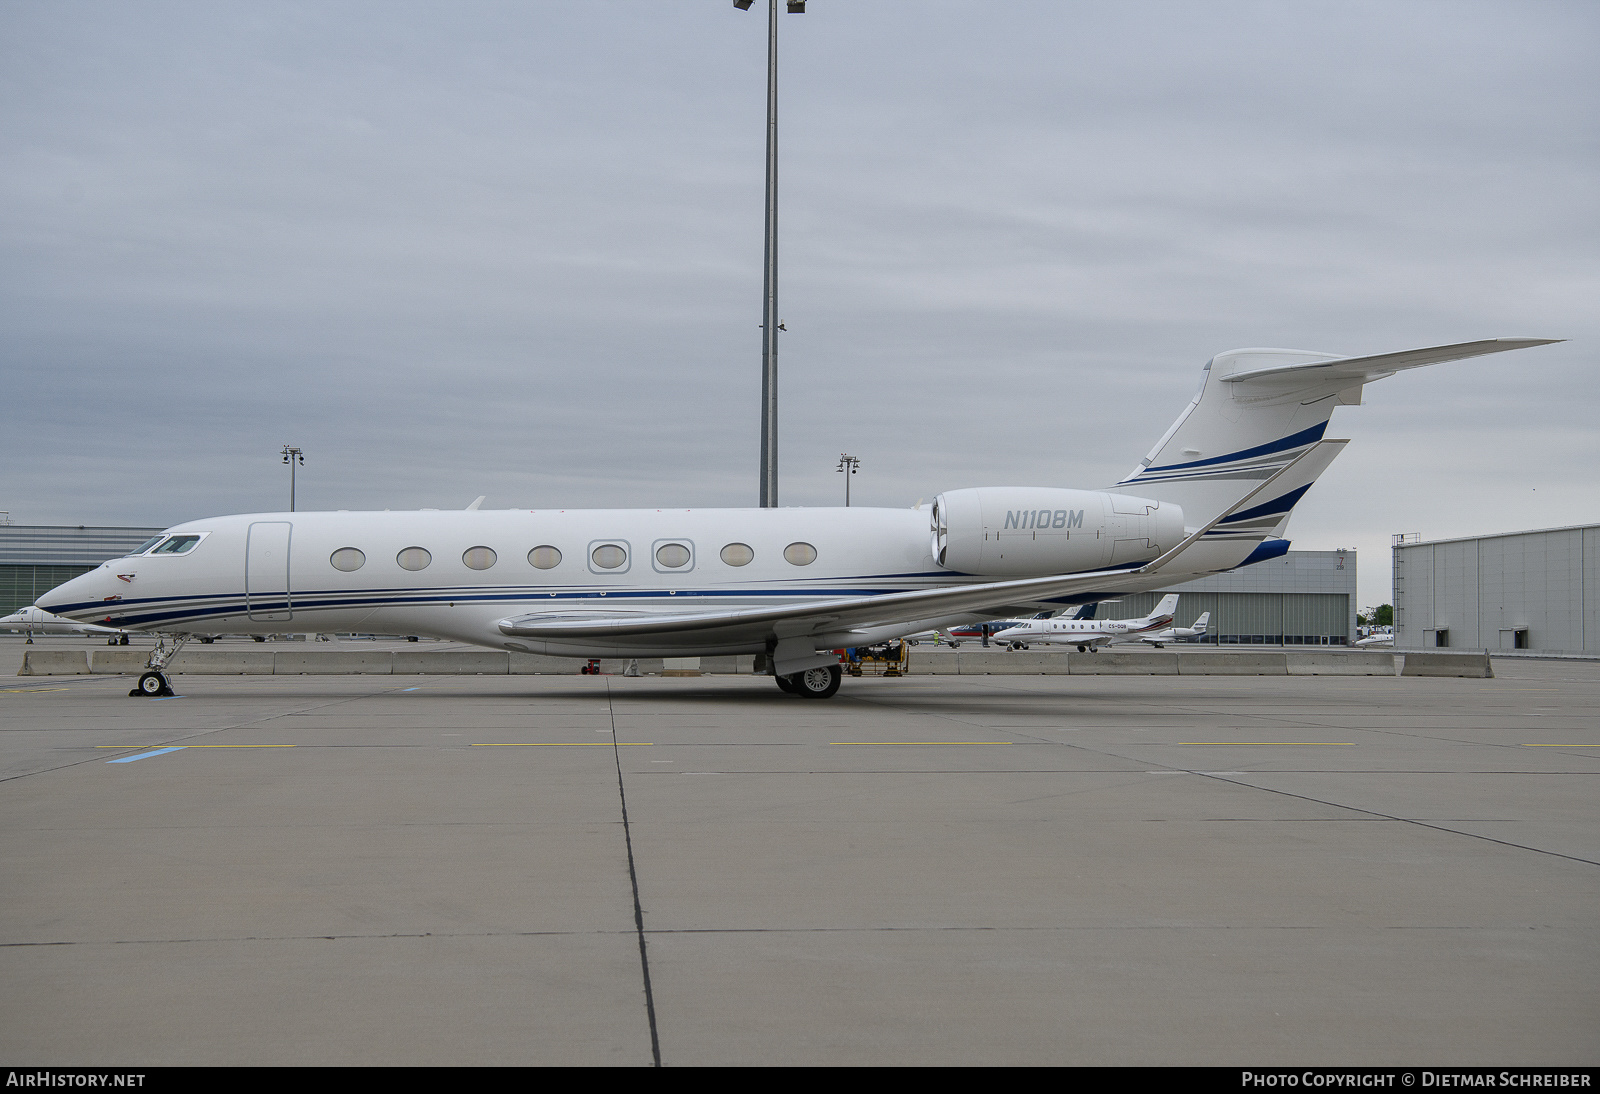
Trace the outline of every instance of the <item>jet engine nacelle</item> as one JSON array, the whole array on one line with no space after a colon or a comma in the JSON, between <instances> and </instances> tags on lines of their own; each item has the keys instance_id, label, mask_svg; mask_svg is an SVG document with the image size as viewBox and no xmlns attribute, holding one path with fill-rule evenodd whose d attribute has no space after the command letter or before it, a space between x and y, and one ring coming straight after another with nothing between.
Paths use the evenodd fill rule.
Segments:
<instances>
[{"instance_id":1,"label":"jet engine nacelle","mask_svg":"<svg viewBox=\"0 0 1600 1094\"><path fill-rule=\"evenodd\" d=\"M983 576L1017 577L1071 573L1145 564L1180 543L1185 535L1182 509L1176 504L1106 492L1045 488L974 488L946 492L935 499L932 511L932 552L937 564L946 569Z\"/></svg>"}]
</instances>

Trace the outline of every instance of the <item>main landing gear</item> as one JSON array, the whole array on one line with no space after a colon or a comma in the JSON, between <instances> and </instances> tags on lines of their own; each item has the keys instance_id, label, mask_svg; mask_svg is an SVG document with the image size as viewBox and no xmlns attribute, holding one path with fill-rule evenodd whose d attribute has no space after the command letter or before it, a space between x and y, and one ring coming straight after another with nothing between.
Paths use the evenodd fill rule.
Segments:
<instances>
[{"instance_id":1,"label":"main landing gear","mask_svg":"<svg viewBox=\"0 0 1600 1094\"><path fill-rule=\"evenodd\" d=\"M823 699L832 697L839 689L842 677L841 667L836 664L809 669L799 673L774 677L778 687L786 693L811 698Z\"/></svg>"}]
</instances>

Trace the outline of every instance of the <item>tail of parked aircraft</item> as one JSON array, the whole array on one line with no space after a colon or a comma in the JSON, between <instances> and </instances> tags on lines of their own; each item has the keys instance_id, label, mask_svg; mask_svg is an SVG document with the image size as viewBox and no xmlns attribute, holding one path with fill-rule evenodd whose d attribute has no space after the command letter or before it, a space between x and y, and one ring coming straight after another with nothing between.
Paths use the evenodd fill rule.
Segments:
<instances>
[{"instance_id":1,"label":"tail of parked aircraft","mask_svg":"<svg viewBox=\"0 0 1600 1094\"><path fill-rule=\"evenodd\" d=\"M1363 385L1406 369L1551 343L1549 339L1498 339L1355 358L1297 350L1245 349L1219 354L1204 366L1199 391L1147 457L1110 491L1178 503L1190 528L1202 527L1250 489L1250 480L1265 480L1322 440L1335 406L1361 404ZM1248 509L1228 516L1205 536L1267 540L1281 535L1292 509L1339 450L1331 445L1326 456L1305 461ZM1283 552L1275 550L1251 556L1250 562Z\"/></svg>"},{"instance_id":2,"label":"tail of parked aircraft","mask_svg":"<svg viewBox=\"0 0 1600 1094\"><path fill-rule=\"evenodd\" d=\"M1196 635L1202 635L1206 633L1208 628L1210 612L1208 611L1201 614L1195 621L1190 629L1194 631Z\"/></svg>"},{"instance_id":3,"label":"tail of parked aircraft","mask_svg":"<svg viewBox=\"0 0 1600 1094\"><path fill-rule=\"evenodd\" d=\"M1146 619L1155 620L1164 618L1168 621L1172 620L1179 598L1179 594L1166 594Z\"/></svg>"}]
</instances>

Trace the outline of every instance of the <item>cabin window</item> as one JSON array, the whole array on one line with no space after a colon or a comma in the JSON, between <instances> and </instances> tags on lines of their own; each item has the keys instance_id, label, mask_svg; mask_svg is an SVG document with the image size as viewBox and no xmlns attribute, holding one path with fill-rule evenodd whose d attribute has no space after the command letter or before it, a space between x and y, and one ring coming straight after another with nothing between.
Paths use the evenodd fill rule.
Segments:
<instances>
[{"instance_id":1,"label":"cabin window","mask_svg":"<svg viewBox=\"0 0 1600 1094\"><path fill-rule=\"evenodd\" d=\"M364 553L359 549L351 547L337 549L330 557L330 563L335 569L345 572L352 572L361 568L366 561Z\"/></svg>"},{"instance_id":2,"label":"cabin window","mask_svg":"<svg viewBox=\"0 0 1600 1094\"><path fill-rule=\"evenodd\" d=\"M431 562L431 553L424 548L417 546L412 546L402 550L397 554L396 559L401 568L410 571L419 571L427 567Z\"/></svg>"},{"instance_id":3,"label":"cabin window","mask_svg":"<svg viewBox=\"0 0 1600 1094\"><path fill-rule=\"evenodd\" d=\"M466 550L462 556L463 562L468 568L475 570L486 570L494 566L497 560L497 554L492 548L485 546L475 546Z\"/></svg>"},{"instance_id":4,"label":"cabin window","mask_svg":"<svg viewBox=\"0 0 1600 1094\"><path fill-rule=\"evenodd\" d=\"M176 535L169 538L151 553L154 555L183 554L193 549L202 537L198 535Z\"/></svg>"},{"instance_id":5,"label":"cabin window","mask_svg":"<svg viewBox=\"0 0 1600 1094\"><path fill-rule=\"evenodd\" d=\"M803 542L795 542L785 548L783 555L786 561L793 565L800 566L810 565L817 557L817 552L814 546Z\"/></svg>"},{"instance_id":6,"label":"cabin window","mask_svg":"<svg viewBox=\"0 0 1600 1094\"><path fill-rule=\"evenodd\" d=\"M552 569L562 561L562 552L557 548L550 545L539 545L528 552L528 563L538 569Z\"/></svg>"},{"instance_id":7,"label":"cabin window","mask_svg":"<svg viewBox=\"0 0 1600 1094\"><path fill-rule=\"evenodd\" d=\"M680 543L667 543L660 546L655 553L655 559L661 567L669 569L676 569L684 567L690 560L691 554L688 547Z\"/></svg>"},{"instance_id":8,"label":"cabin window","mask_svg":"<svg viewBox=\"0 0 1600 1094\"><path fill-rule=\"evenodd\" d=\"M721 560L726 564L733 567L741 567L750 563L754 557L753 549L748 545L741 543L730 543L723 548L720 553Z\"/></svg>"},{"instance_id":9,"label":"cabin window","mask_svg":"<svg viewBox=\"0 0 1600 1094\"><path fill-rule=\"evenodd\" d=\"M616 544L608 543L594 548L590 557L595 567L603 569L615 569L624 565L628 559L626 549Z\"/></svg>"}]
</instances>

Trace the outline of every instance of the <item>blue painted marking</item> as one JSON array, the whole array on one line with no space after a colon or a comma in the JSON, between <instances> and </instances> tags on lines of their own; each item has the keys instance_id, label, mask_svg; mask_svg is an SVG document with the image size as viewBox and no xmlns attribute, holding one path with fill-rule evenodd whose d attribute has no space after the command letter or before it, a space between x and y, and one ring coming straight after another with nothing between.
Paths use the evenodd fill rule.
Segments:
<instances>
[{"instance_id":1,"label":"blue painted marking","mask_svg":"<svg viewBox=\"0 0 1600 1094\"><path fill-rule=\"evenodd\" d=\"M125 763L178 751L182 750L187 746L170 746L151 751L106 761L108 763Z\"/></svg>"},{"instance_id":2,"label":"blue painted marking","mask_svg":"<svg viewBox=\"0 0 1600 1094\"><path fill-rule=\"evenodd\" d=\"M412 688L400 689L404 692L410 692L415 691L420 689L417 687L410 687Z\"/></svg>"}]
</instances>

